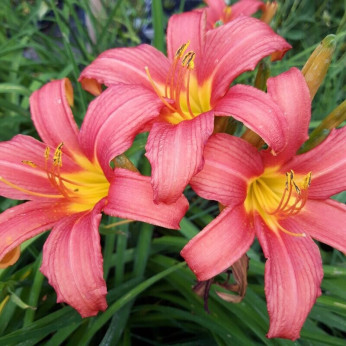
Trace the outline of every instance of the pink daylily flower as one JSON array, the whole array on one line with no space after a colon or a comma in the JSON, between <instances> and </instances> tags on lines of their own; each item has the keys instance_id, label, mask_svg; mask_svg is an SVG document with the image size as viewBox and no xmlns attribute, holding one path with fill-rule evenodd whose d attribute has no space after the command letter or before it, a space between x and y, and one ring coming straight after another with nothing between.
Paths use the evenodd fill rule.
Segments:
<instances>
[{"instance_id":1,"label":"pink daylily flower","mask_svg":"<svg viewBox=\"0 0 346 346\"><path fill-rule=\"evenodd\" d=\"M75 123L70 106L73 101L73 90L69 81L65 79L51 82L32 94L30 101L32 119L43 143L29 136L17 135L12 140L0 143L0 193L3 197L29 201L11 208L0 214L0 260L10 265L9 257L18 253L17 248L24 241L52 228L51 232L43 248L43 259L41 270L57 293L57 301L67 303L73 307L84 317L96 315L98 311L106 309L106 284L103 278L103 262L98 229L102 211L109 215L147 222L169 228L179 228L179 222L188 208L188 201L182 196L172 205L154 204L150 178L128 170L118 168L113 170L109 164L111 159L123 152L123 143L121 130L115 136L112 125L114 113L105 113L112 110L108 103L107 111L101 109L105 103L102 96L93 101L86 115L80 131ZM94 109L103 111L102 126L97 134L93 131L94 125L100 120L95 114ZM131 104L133 95L124 93L121 96L123 104ZM137 113L129 105L128 113Z\"/></svg>"},{"instance_id":2,"label":"pink daylily flower","mask_svg":"<svg viewBox=\"0 0 346 346\"><path fill-rule=\"evenodd\" d=\"M230 6L227 6L225 0L203 0L207 5L206 11L207 15L207 24L209 28L214 28L215 24L220 21L224 24L229 22L235 19L240 16L250 16L259 10L265 11L266 7L265 3L259 0L241 0L236 2Z\"/></svg>"},{"instance_id":3,"label":"pink daylily flower","mask_svg":"<svg viewBox=\"0 0 346 346\"><path fill-rule=\"evenodd\" d=\"M300 71L294 68L267 81L268 96L277 102L284 112L288 121L288 143L285 149L275 157L268 151L260 152L242 139L224 134L217 134L210 138L205 148L205 164L203 170L191 180L191 186L201 197L218 201L226 207L217 218L213 221L184 247L181 254L200 281L208 280L228 268L248 250L256 236L260 243L267 261L265 267L265 290L270 321L269 338L280 337L294 340L298 338L304 322L317 297L321 294L320 285L323 275L321 259L318 247L311 238L325 243L341 251L346 252L346 206L328 197L345 190L346 153L344 147L346 136L346 127L332 131L324 142L307 153L296 156L296 152L307 138L311 104L309 91L304 78Z\"/></svg>"},{"instance_id":4,"label":"pink daylily flower","mask_svg":"<svg viewBox=\"0 0 346 346\"><path fill-rule=\"evenodd\" d=\"M146 154L152 166L152 182L155 202L173 203L179 197L191 178L202 169L204 145L214 130L214 116L232 116L262 136L275 152L282 150L286 143L284 132L286 121L279 107L263 92L249 86L237 85L229 89L230 83L238 76L245 71L254 69L260 59L275 52L282 56L290 47L285 40L273 32L269 26L254 18L242 17L214 30L206 31L205 13L197 11L171 16L168 24L167 39L168 58L153 47L146 45L130 48L116 48L104 52L85 68L80 77L80 81L85 89L95 94L101 93L100 84L111 86L122 83L125 89L134 88L133 95L138 99L138 90L134 86L140 86L145 94L140 104L141 114L136 118L119 116L119 125L127 130L130 146L134 137L140 131L151 130L146 147ZM117 99L119 95L111 88L107 88L108 98ZM124 108L119 102L119 107Z\"/></svg>"}]
</instances>

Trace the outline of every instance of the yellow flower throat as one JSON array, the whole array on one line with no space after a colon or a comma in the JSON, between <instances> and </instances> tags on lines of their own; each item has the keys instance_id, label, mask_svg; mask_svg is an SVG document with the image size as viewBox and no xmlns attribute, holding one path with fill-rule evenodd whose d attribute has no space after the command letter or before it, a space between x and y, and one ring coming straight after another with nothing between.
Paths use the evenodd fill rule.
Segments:
<instances>
[{"instance_id":1,"label":"yellow flower throat","mask_svg":"<svg viewBox=\"0 0 346 346\"><path fill-rule=\"evenodd\" d=\"M60 143L55 150L51 161L50 147L45 148L44 156L45 160L44 167L41 167L32 161L22 160L22 163L42 172L46 175L47 178L58 194L49 194L32 191L21 187L1 177L0 180L9 186L13 188L29 195L59 200L63 199L69 202L69 208L71 212L77 212L89 210L93 208L97 202L108 195L109 183L98 163L92 163L84 157L78 156L75 161L81 166L81 170L73 173L66 173L61 171L62 164L62 151L63 143Z\"/></svg>"},{"instance_id":2,"label":"yellow flower throat","mask_svg":"<svg viewBox=\"0 0 346 346\"><path fill-rule=\"evenodd\" d=\"M177 51L171 65L164 85L155 83L150 74L148 67L145 67L146 74L154 90L165 106L161 113L161 118L166 121L172 124L177 124L185 120L191 120L200 114L210 110L211 80L204 81L202 85L199 85L196 74L194 61L196 56L195 52L191 51L185 53L190 43L189 41L181 46Z\"/></svg>"},{"instance_id":3,"label":"yellow flower throat","mask_svg":"<svg viewBox=\"0 0 346 346\"><path fill-rule=\"evenodd\" d=\"M265 170L263 174L250 182L248 186L247 197L245 201L245 208L248 213L252 213L257 212L271 230L277 232L281 231L294 236L305 236L305 233L294 233L287 230L280 225L279 221L288 217L296 215L303 209L308 197L308 189L311 183L311 172L305 175L295 175L293 171L283 174L275 168L270 168Z\"/></svg>"}]
</instances>

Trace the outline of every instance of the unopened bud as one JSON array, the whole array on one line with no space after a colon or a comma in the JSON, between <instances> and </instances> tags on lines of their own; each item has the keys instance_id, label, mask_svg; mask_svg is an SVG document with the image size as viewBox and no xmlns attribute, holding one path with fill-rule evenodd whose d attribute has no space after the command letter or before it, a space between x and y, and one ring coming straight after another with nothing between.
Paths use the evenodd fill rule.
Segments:
<instances>
[{"instance_id":1,"label":"unopened bud","mask_svg":"<svg viewBox=\"0 0 346 346\"><path fill-rule=\"evenodd\" d=\"M304 66L302 72L309 88L311 99L314 97L326 74L330 64L332 56L336 46L335 35L327 35L322 41L313 52Z\"/></svg>"},{"instance_id":2,"label":"unopened bud","mask_svg":"<svg viewBox=\"0 0 346 346\"><path fill-rule=\"evenodd\" d=\"M319 126L314 129L311 133L308 140L304 144L302 148L300 149L299 153L303 153L310 150L315 147L323 141L329 134L331 130L341 125L346 119L346 101L344 101L327 116L323 119Z\"/></svg>"},{"instance_id":3,"label":"unopened bud","mask_svg":"<svg viewBox=\"0 0 346 346\"><path fill-rule=\"evenodd\" d=\"M263 12L260 18L260 20L268 24L270 23L276 12L278 7L278 4L275 2L268 2L263 6L262 10Z\"/></svg>"},{"instance_id":4,"label":"unopened bud","mask_svg":"<svg viewBox=\"0 0 346 346\"><path fill-rule=\"evenodd\" d=\"M270 69L269 65L266 61L262 60L258 65L258 70L256 75L255 80L254 86L258 89L265 91L266 89L266 84L267 80L270 76Z\"/></svg>"},{"instance_id":5,"label":"unopened bud","mask_svg":"<svg viewBox=\"0 0 346 346\"><path fill-rule=\"evenodd\" d=\"M131 161L127 158L125 154L123 154L118 156L113 159L114 167L117 168L123 168L134 172L138 172L138 170Z\"/></svg>"}]
</instances>

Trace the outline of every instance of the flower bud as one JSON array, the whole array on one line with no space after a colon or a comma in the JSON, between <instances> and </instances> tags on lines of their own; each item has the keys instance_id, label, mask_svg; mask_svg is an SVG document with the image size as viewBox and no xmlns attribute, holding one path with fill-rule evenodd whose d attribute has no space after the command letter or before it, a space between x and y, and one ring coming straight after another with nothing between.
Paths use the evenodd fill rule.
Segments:
<instances>
[{"instance_id":1,"label":"flower bud","mask_svg":"<svg viewBox=\"0 0 346 346\"><path fill-rule=\"evenodd\" d=\"M275 2L268 2L263 6L262 11L263 11L261 16L260 19L262 21L268 24L270 23L276 12L278 7L278 4Z\"/></svg>"},{"instance_id":2,"label":"flower bud","mask_svg":"<svg viewBox=\"0 0 346 346\"><path fill-rule=\"evenodd\" d=\"M302 72L306 80L307 84L309 88L311 99L314 97L325 76L330 64L332 55L335 49L336 44L335 39L335 35L327 35L322 41L313 52L304 66Z\"/></svg>"}]
</instances>

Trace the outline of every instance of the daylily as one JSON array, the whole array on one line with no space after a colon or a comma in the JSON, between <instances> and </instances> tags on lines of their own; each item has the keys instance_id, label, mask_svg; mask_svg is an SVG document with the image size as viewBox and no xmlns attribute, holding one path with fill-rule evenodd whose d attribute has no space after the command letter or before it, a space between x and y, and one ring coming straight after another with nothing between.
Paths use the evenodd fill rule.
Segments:
<instances>
[{"instance_id":1,"label":"daylily","mask_svg":"<svg viewBox=\"0 0 346 346\"><path fill-rule=\"evenodd\" d=\"M260 19L269 24L269 23L276 11L277 7L277 2L269 2L265 3L259 0L241 0L236 2L230 6L227 6L225 0L203 0L207 5L206 9L207 17L207 24L209 29L213 28L220 22L223 24L227 23L235 19L240 16L250 16L260 10L264 13Z\"/></svg>"},{"instance_id":2,"label":"daylily","mask_svg":"<svg viewBox=\"0 0 346 346\"><path fill-rule=\"evenodd\" d=\"M295 154L307 137L311 103L307 85L300 71L294 68L267 81L268 96L273 98L283 110L288 120L287 146L279 155L273 156L268 150L260 152L243 139L225 134L217 134L210 138L205 148L205 164L203 170L192 179L191 186L201 197L218 201L225 206L220 215L186 245L181 253L200 282L207 280L222 272L235 262L248 250L256 235L260 243L267 261L265 267L265 291L270 321L270 328L267 336L287 338L294 340L298 338L303 324L317 297L321 294L320 285L323 275L321 259L318 247L311 238L325 243L341 251L346 252L346 205L329 198L345 189L346 154L344 147L346 136L346 128L333 130L324 142L310 151L300 155Z\"/></svg>"},{"instance_id":3,"label":"daylily","mask_svg":"<svg viewBox=\"0 0 346 346\"><path fill-rule=\"evenodd\" d=\"M260 59L278 50L281 56L291 47L284 39L274 33L269 26L254 18L242 17L216 29L206 32L205 21L205 13L196 11L172 16L168 22L167 41L168 58L151 46L146 45L130 48L117 48L106 51L84 69L80 78L83 88L95 94L101 93L100 84L111 86L121 83L130 87L140 86L143 90L133 89L133 96L139 98L142 92L140 116L132 117L119 116L119 126L127 130L129 147L134 137L139 131L150 130L146 150L146 154L152 166L152 180L155 202L172 203L179 197L189 181L203 166L203 147L213 131L214 123L214 116L232 116L262 136L267 143L278 153L283 148L286 142L282 131L285 121L280 109L265 93L249 86L239 85L229 88L230 83L239 75L245 71L254 69ZM117 99L118 95L112 88L108 88L108 97ZM127 107L119 104L122 109Z\"/></svg>"},{"instance_id":4,"label":"daylily","mask_svg":"<svg viewBox=\"0 0 346 346\"><path fill-rule=\"evenodd\" d=\"M11 208L0 214L0 260L7 265L12 264L10 257L18 255L18 246L24 241L52 228L43 248L43 258L41 270L57 293L57 301L67 303L73 307L84 317L96 315L98 311L106 309L106 284L103 278L103 262L98 231L102 210L109 215L147 222L169 228L179 228L178 223L185 213L188 206L187 200L182 196L172 205L154 204L150 178L131 171L119 168L113 170L109 164L111 159L123 153L123 145L122 132L114 133L112 125L116 112L111 113L111 107L107 107L108 113L101 108L107 103L102 96L91 103L80 131L75 123L70 106L73 101L73 90L69 81L65 79L51 82L32 94L30 101L32 119L43 143L29 136L17 135L12 140L0 143L0 193L3 197L29 201ZM119 98L124 104L132 102L133 95L124 93ZM102 125L96 133L94 125L100 121ZM98 117L96 109L100 109L103 117Z\"/></svg>"}]
</instances>

